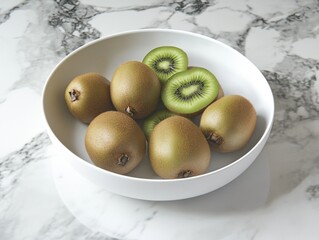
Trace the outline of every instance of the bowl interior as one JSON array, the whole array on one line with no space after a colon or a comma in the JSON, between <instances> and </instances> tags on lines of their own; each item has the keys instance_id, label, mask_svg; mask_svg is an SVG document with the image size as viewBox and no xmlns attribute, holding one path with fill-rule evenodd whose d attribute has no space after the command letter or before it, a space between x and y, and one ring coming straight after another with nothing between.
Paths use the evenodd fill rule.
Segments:
<instances>
[{"instance_id":1,"label":"bowl interior","mask_svg":"<svg viewBox=\"0 0 319 240\"><path fill-rule=\"evenodd\" d=\"M84 144L84 137L87 126L74 118L69 112L64 100L64 91L71 79L80 74L88 72L96 72L111 80L114 71L122 63L132 60L142 61L143 57L152 49L159 46L170 45L181 48L188 54L190 66L198 66L206 68L214 73L223 88L225 94L239 94L244 96L252 102L257 112L257 125L252 138L245 148L234 153L222 154L213 152L209 172L224 167L246 155L264 138L271 127L274 109L273 96L267 81L254 65L238 52L223 44L210 38L187 32L168 30L141 30L123 33L100 39L84 46L69 55L59 63L48 78L43 94L43 107L46 120L51 131L67 149L82 159L92 164L86 152ZM147 155L140 165L128 175L140 178L153 179L158 178L152 170L149 164Z\"/></svg>"}]
</instances>

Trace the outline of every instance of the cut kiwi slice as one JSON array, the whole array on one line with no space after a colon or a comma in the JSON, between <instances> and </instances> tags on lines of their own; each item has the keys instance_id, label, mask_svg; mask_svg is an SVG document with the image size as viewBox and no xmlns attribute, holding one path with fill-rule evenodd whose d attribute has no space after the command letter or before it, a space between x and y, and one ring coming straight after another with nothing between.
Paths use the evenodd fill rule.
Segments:
<instances>
[{"instance_id":1,"label":"cut kiwi slice","mask_svg":"<svg viewBox=\"0 0 319 240\"><path fill-rule=\"evenodd\" d=\"M187 70L188 64L188 57L186 53L181 49L177 47L171 46L162 46L156 48L152 50L144 57L143 62L145 64L155 71L156 74L163 85L170 77L179 72Z\"/></svg>"},{"instance_id":2,"label":"cut kiwi slice","mask_svg":"<svg viewBox=\"0 0 319 240\"><path fill-rule=\"evenodd\" d=\"M167 109L173 112L180 114L193 114L199 112L208 106L217 96L219 92L219 84L216 78L213 73L204 68L199 67L195 67L176 74L171 77L164 86L162 90L161 97L163 102Z\"/></svg>"},{"instance_id":3,"label":"cut kiwi slice","mask_svg":"<svg viewBox=\"0 0 319 240\"><path fill-rule=\"evenodd\" d=\"M177 114L173 113L166 109L162 109L157 111L145 119L144 123L143 124L143 130L145 135L148 140L156 125L165 119L172 116L176 115Z\"/></svg>"}]
</instances>

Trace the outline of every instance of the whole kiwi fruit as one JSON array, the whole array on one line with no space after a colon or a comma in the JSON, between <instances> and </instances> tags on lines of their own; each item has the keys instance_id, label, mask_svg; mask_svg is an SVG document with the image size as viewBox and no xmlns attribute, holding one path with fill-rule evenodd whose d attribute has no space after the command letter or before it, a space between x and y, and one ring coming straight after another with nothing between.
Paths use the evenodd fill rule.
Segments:
<instances>
[{"instance_id":1,"label":"whole kiwi fruit","mask_svg":"<svg viewBox=\"0 0 319 240\"><path fill-rule=\"evenodd\" d=\"M155 72L159 79L163 86L169 78L175 74L182 71L186 70L188 66L188 57L185 51L180 48L173 46L161 46L151 50L151 51L147 53L143 60L143 62L151 68Z\"/></svg>"},{"instance_id":2,"label":"whole kiwi fruit","mask_svg":"<svg viewBox=\"0 0 319 240\"><path fill-rule=\"evenodd\" d=\"M181 116L172 116L165 119L156 125L150 137L149 144L149 156L152 168L156 174L163 178L169 179L190 177L202 174L206 172L209 166L211 157L211 153L209 145L199 128L190 120Z\"/></svg>"},{"instance_id":3,"label":"whole kiwi fruit","mask_svg":"<svg viewBox=\"0 0 319 240\"><path fill-rule=\"evenodd\" d=\"M141 119L149 115L154 112L157 106L160 99L160 95L161 87L160 82L157 77L153 70L143 63L136 61L129 61L120 65L115 71L113 75L110 87L111 98L114 105L117 110L127 114L134 119Z\"/></svg>"},{"instance_id":4,"label":"whole kiwi fruit","mask_svg":"<svg viewBox=\"0 0 319 240\"><path fill-rule=\"evenodd\" d=\"M161 98L164 105L171 111L181 115L188 116L192 116L197 114L204 110L210 103L217 98L219 91L219 84L216 78L213 73L208 70L204 68L198 67L194 67L181 72L177 73L170 78L163 87L161 94Z\"/></svg>"},{"instance_id":5,"label":"whole kiwi fruit","mask_svg":"<svg viewBox=\"0 0 319 240\"><path fill-rule=\"evenodd\" d=\"M114 109L111 99L110 94L110 85L108 80L104 77L97 73L91 72L89 73L81 74L72 79L66 88L64 96L67 106L72 115L79 120L85 123L90 123L92 119L101 113L107 111Z\"/></svg>"},{"instance_id":6,"label":"whole kiwi fruit","mask_svg":"<svg viewBox=\"0 0 319 240\"><path fill-rule=\"evenodd\" d=\"M146 118L143 123L143 130L148 141L149 139L151 134L156 125L165 119L172 116L176 115L177 114L173 113L166 109L162 109L155 112Z\"/></svg>"},{"instance_id":7,"label":"whole kiwi fruit","mask_svg":"<svg viewBox=\"0 0 319 240\"><path fill-rule=\"evenodd\" d=\"M227 95L214 102L206 108L201 117L200 122L200 128L203 133L216 151L223 152L232 152L240 149L247 144L253 134L256 124L256 110L250 101L241 95Z\"/></svg>"},{"instance_id":8,"label":"whole kiwi fruit","mask_svg":"<svg viewBox=\"0 0 319 240\"><path fill-rule=\"evenodd\" d=\"M133 170L143 159L146 153L146 140L143 132L139 125L130 117L123 113L116 111L109 111L102 113L92 120L87 129L85 137L85 147L90 158L95 165L106 170L121 174L126 174Z\"/></svg>"}]
</instances>

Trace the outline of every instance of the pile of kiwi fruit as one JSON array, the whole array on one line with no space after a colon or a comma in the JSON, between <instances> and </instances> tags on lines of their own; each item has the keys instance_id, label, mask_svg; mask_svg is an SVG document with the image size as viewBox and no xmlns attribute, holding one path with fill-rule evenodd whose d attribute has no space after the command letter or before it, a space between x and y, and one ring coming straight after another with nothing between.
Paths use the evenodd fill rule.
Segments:
<instances>
[{"instance_id":1,"label":"pile of kiwi fruit","mask_svg":"<svg viewBox=\"0 0 319 240\"><path fill-rule=\"evenodd\" d=\"M241 95L225 95L220 83L212 72L202 67L196 66L189 66L187 53L179 47L173 46L160 46L149 51L142 60L133 60L122 63L114 71L111 81L96 72L86 73L77 76L69 82L64 95L67 107L73 116L87 125L84 141L87 153L94 164L99 167L118 174L127 174L137 167L141 161L149 161L154 172L163 179L186 178L206 173L211 163L211 155L213 151L222 152L231 152L236 151L244 147L252 137L256 124L256 110L250 101ZM145 158L147 153L150 158Z\"/></svg>"}]
</instances>

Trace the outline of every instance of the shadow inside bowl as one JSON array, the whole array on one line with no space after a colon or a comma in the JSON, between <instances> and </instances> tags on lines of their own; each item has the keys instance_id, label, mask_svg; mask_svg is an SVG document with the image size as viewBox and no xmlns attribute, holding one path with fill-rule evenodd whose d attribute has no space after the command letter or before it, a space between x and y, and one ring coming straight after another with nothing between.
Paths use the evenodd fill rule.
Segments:
<instances>
[{"instance_id":1,"label":"shadow inside bowl","mask_svg":"<svg viewBox=\"0 0 319 240\"><path fill-rule=\"evenodd\" d=\"M250 151L261 139L265 131L267 124L266 119L262 116L257 116L256 126L255 130L251 138L245 147L237 151L229 153L222 153L216 152L212 150L211 162L209 167L208 172L212 172L224 167L238 160ZM147 153L142 162L131 172L127 175L134 177L150 179L160 179L154 172L151 167L149 159ZM198 120L194 120L198 125Z\"/></svg>"},{"instance_id":2,"label":"shadow inside bowl","mask_svg":"<svg viewBox=\"0 0 319 240\"><path fill-rule=\"evenodd\" d=\"M66 147L73 153L82 159L86 161L91 164L93 164L88 155L85 148L85 142L84 142L87 125L78 121L69 113L67 108L65 106L64 113L65 119L64 124L58 127L56 131L57 136L63 136L63 142ZM207 172L211 172L219 169L225 167L239 159L249 152L258 142L262 137L265 131L266 127L266 120L261 116L257 116L256 128L250 140L245 147L237 151L229 153L222 153L216 152L212 150L212 158L211 163ZM131 172L126 175L137 178L150 179L161 179L155 174L156 173L152 170L149 159L147 151L144 158L138 166Z\"/></svg>"}]
</instances>

